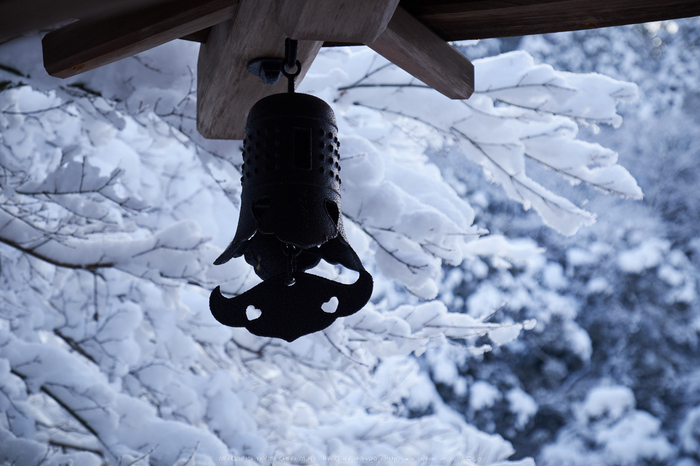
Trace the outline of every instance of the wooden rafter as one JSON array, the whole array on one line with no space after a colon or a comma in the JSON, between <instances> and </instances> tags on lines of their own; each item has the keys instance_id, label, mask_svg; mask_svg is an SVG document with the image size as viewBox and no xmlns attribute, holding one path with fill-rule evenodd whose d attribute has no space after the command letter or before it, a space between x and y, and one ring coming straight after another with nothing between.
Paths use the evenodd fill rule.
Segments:
<instances>
[{"instance_id":1,"label":"wooden rafter","mask_svg":"<svg viewBox=\"0 0 700 466\"><path fill-rule=\"evenodd\" d=\"M19 35L54 26L59 23L75 20L109 17L160 3L164 3L169 0L0 0L0 43Z\"/></svg>"},{"instance_id":2,"label":"wooden rafter","mask_svg":"<svg viewBox=\"0 0 700 466\"><path fill-rule=\"evenodd\" d=\"M144 51L178 38L192 34L233 17L237 4L231 0L210 0L194 2L190 0L172 0L167 3L155 5L144 9L103 19L79 21L46 34L43 39L44 65L49 75L65 78L99 67Z\"/></svg>"},{"instance_id":3,"label":"wooden rafter","mask_svg":"<svg viewBox=\"0 0 700 466\"><path fill-rule=\"evenodd\" d=\"M467 99L474 91L474 68L471 62L463 55L408 13L399 7L396 11L386 30L375 42L368 44L371 48L432 88L453 99Z\"/></svg>"}]
</instances>

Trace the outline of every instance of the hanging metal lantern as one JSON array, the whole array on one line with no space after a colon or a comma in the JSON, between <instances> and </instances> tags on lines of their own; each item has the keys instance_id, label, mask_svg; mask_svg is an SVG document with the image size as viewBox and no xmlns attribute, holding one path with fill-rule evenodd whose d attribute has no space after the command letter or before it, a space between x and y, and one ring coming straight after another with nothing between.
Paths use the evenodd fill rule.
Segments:
<instances>
[{"instance_id":1,"label":"hanging metal lantern","mask_svg":"<svg viewBox=\"0 0 700 466\"><path fill-rule=\"evenodd\" d=\"M224 325L245 328L256 335L282 338L290 342L303 335L324 329L340 317L351 315L361 309L370 298L373 286L372 278L348 243L343 227L340 202L340 184L339 144L335 116L327 104L314 96L294 93L292 84L289 93L272 95L257 102L249 113L243 150L241 209L237 231L231 244L214 263L221 264L235 257L243 256L263 282L250 290L230 299L223 297L218 286L210 296L210 309L215 318ZM303 272L316 266L322 260L359 272L359 279L353 285L347 285Z\"/></svg>"}]
</instances>

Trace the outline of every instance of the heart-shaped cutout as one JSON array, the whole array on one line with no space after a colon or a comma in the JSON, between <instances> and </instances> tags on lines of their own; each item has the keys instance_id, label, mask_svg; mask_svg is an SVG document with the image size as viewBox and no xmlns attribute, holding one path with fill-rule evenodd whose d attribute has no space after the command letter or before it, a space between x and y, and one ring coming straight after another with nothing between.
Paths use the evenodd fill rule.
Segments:
<instances>
[{"instance_id":1,"label":"heart-shaped cutout","mask_svg":"<svg viewBox=\"0 0 700 466\"><path fill-rule=\"evenodd\" d=\"M326 302L321 305L321 309L325 312L330 314L335 313L338 308L339 302L338 298L333 296L330 300Z\"/></svg>"}]
</instances>

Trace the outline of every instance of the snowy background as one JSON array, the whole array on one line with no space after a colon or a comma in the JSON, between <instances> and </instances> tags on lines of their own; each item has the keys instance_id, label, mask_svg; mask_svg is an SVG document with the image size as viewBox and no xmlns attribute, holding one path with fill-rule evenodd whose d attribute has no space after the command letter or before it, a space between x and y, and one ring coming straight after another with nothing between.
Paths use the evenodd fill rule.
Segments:
<instances>
[{"instance_id":1,"label":"snowy background","mask_svg":"<svg viewBox=\"0 0 700 466\"><path fill-rule=\"evenodd\" d=\"M476 65L477 90L468 101L449 101L365 48L323 49L298 90L322 97L335 108L342 143L343 211L349 240L376 281L372 301L360 312L291 344L220 326L208 312L208 294L215 285L234 295L258 281L243 260L216 267L211 265L235 232L240 186L240 141L204 141L195 131L197 44L179 41L68 80L51 79L42 69L39 37L25 37L0 46L0 463L33 464L335 464L673 464L688 466L700 463L700 312L697 295L700 260L697 142L700 116L700 21L691 19L618 28L456 44ZM343 272L325 264L314 273L334 278Z\"/></svg>"}]
</instances>

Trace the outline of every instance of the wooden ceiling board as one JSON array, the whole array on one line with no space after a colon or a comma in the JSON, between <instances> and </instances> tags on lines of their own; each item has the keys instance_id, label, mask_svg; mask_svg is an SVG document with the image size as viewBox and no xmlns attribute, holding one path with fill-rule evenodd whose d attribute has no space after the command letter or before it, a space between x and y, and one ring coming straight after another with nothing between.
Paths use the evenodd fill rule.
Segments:
<instances>
[{"instance_id":1,"label":"wooden ceiling board","mask_svg":"<svg viewBox=\"0 0 700 466\"><path fill-rule=\"evenodd\" d=\"M369 43L375 41L386 28L400 2L398 0L277 0L277 23L288 36L293 39Z\"/></svg>"},{"instance_id":2,"label":"wooden ceiling board","mask_svg":"<svg viewBox=\"0 0 700 466\"><path fill-rule=\"evenodd\" d=\"M696 16L700 16L700 0L527 0L507 1L485 0L402 0L401 6L447 41L528 35L615 26Z\"/></svg>"}]
</instances>

